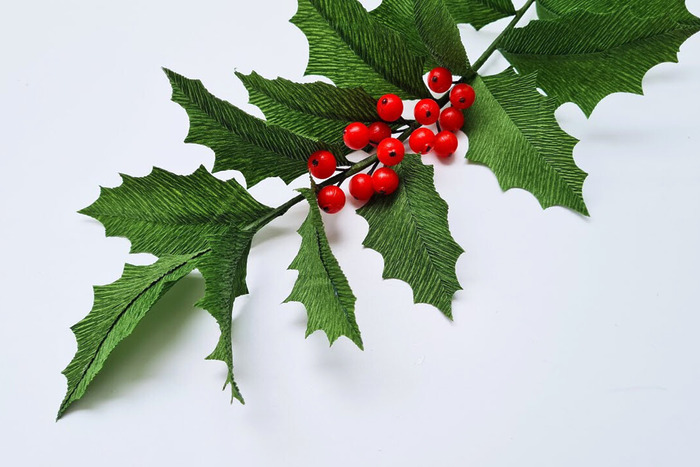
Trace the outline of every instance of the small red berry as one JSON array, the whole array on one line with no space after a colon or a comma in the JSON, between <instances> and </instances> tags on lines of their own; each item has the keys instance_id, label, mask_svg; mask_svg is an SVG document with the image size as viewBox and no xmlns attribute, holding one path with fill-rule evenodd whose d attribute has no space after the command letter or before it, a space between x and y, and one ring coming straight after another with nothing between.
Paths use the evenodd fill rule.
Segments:
<instances>
[{"instance_id":1,"label":"small red berry","mask_svg":"<svg viewBox=\"0 0 700 467\"><path fill-rule=\"evenodd\" d=\"M414 153L421 154L427 154L432 148L434 142L435 136L434 132L427 128L419 128L412 132L409 138L409 146Z\"/></svg>"},{"instance_id":2,"label":"small red berry","mask_svg":"<svg viewBox=\"0 0 700 467\"><path fill-rule=\"evenodd\" d=\"M349 149L360 150L369 145L370 135L368 127L362 123L358 122L355 122L348 125L343 132L343 138L346 145Z\"/></svg>"},{"instance_id":3,"label":"small red berry","mask_svg":"<svg viewBox=\"0 0 700 467\"><path fill-rule=\"evenodd\" d=\"M434 145L434 150L436 154L440 157L447 157L454 153L457 149L458 143L457 137L451 132L446 130L438 133L435 138Z\"/></svg>"},{"instance_id":4,"label":"small red berry","mask_svg":"<svg viewBox=\"0 0 700 467\"><path fill-rule=\"evenodd\" d=\"M455 85L450 93L450 101L453 107L460 109L466 109L472 106L475 100L475 92L473 88L467 84L462 83Z\"/></svg>"},{"instance_id":5,"label":"small red berry","mask_svg":"<svg viewBox=\"0 0 700 467\"><path fill-rule=\"evenodd\" d=\"M370 199L374 193L374 190L371 176L364 173L353 175L349 183L349 190L351 195L355 198L362 201Z\"/></svg>"},{"instance_id":6,"label":"small red berry","mask_svg":"<svg viewBox=\"0 0 700 467\"><path fill-rule=\"evenodd\" d=\"M464 124L464 116L461 110L454 107L449 107L441 111L439 119L439 124L441 129L452 132L460 130Z\"/></svg>"},{"instance_id":7,"label":"small red berry","mask_svg":"<svg viewBox=\"0 0 700 467\"><path fill-rule=\"evenodd\" d=\"M439 117L440 108L436 101L432 99L421 99L416 105L414 111L415 120L424 125L430 125L436 123Z\"/></svg>"},{"instance_id":8,"label":"small red berry","mask_svg":"<svg viewBox=\"0 0 700 467\"><path fill-rule=\"evenodd\" d=\"M392 133L391 129L386 123L382 122L373 122L369 127L369 142L372 146L376 147L380 142L386 138L391 137Z\"/></svg>"},{"instance_id":9,"label":"small red berry","mask_svg":"<svg viewBox=\"0 0 700 467\"><path fill-rule=\"evenodd\" d=\"M391 122L398 120L401 116L403 112L403 102L400 97L394 94L386 94L379 99L377 105L377 110L379 117L383 120Z\"/></svg>"},{"instance_id":10,"label":"small red berry","mask_svg":"<svg viewBox=\"0 0 700 467\"><path fill-rule=\"evenodd\" d=\"M452 85L452 79L453 81L452 73L447 69L443 67L437 67L430 71L428 78L428 85L431 90L437 93L443 93L447 91Z\"/></svg>"},{"instance_id":11,"label":"small red berry","mask_svg":"<svg viewBox=\"0 0 700 467\"><path fill-rule=\"evenodd\" d=\"M336 169L336 160L333 154L326 150L320 150L313 153L308 160L308 169L313 176L320 179L325 179L333 175Z\"/></svg>"},{"instance_id":12,"label":"small red berry","mask_svg":"<svg viewBox=\"0 0 700 467\"><path fill-rule=\"evenodd\" d=\"M345 192L337 186L331 185L322 188L318 194L317 199L319 207L324 211L331 214L336 213L344 207L346 199Z\"/></svg>"},{"instance_id":13,"label":"small red berry","mask_svg":"<svg viewBox=\"0 0 700 467\"><path fill-rule=\"evenodd\" d=\"M383 167L376 170L372 176L372 182L375 192L384 195L388 195L394 192L398 188L399 182L399 178L395 171L388 167Z\"/></svg>"},{"instance_id":14,"label":"small red berry","mask_svg":"<svg viewBox=\"0 0 700 467\"><path fill-rule=\"evenodd\" d=\"M377 146L377 156L380 162L381 162L385 165L390 166L396 165L401 162L405 154L405 148L402 142L395 138L386 138Z\"/></svg>"}]
</instances>

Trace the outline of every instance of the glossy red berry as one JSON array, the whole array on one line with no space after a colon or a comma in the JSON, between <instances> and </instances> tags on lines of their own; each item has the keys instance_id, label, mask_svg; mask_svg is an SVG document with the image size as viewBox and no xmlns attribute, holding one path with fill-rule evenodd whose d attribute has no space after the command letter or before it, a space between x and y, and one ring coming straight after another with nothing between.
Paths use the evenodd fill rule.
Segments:
<instances>
[{"instance_id":1,"label":"glossy red berry","mask_svg":"<svg viewBox=\"0 0 700 467\"><path fill-rule=\"evenodd\" d=\"M377 111L379 116L382 120L392 122L398 120L401 116L403 112L403 102L400 97L394 94L385 94L377 101Z\"/></svg>"},{"instance_id":2,"label":"glossy red berry","mask_svg":"<svg viewBox=\"0 0 700 467\"><path fill-rule=\"evenodd\" d=\"M375 193L376 192L383 195L388 195L394 192L398 188L399 182L399 178L395 171L388 167L383 167L376 170L372 176L372 182Z\"/></svg>"},{"instance_id":3,"label":"glossy red berry","mask_svg":"<svg viewBox=\"0 0 700 467\"><path fill-rule=\"evenodd\" d=\"M380 162L388 166L396 165L401 162L405 154L405 148L402 142L395 138L386 138L377 146L377 156Z\"/></svg>"},{"instance_id":4,"label":"glossy red berry","mask_svg":"<svg viewBox=\"0 0 700 467\"><path fill-rule=\"evenodd\" d=\"M447 68L441 67L436 67L429 72L428 79L428 85L430 89L436 93L443 93L447 91L452 85L452 81L453 79L452 74Z\"/></svg>"},{"instance_id":5,"label":"glossy red berry","mask_svg":"<svg viewBox=\"0 0 700 467\"><path fill-rule=\"evenodd\" d=\"M336 213L344 207L346 199L345 193L338 186L330 185L321 189L318 194L317 199L319 207L324 211L331 214Z\"/></svg>"},{"instance_id":6,"label":"glossy red berry","mask_svg":"<svg viewBox=\"0 0 700 467\"><path fill-rule=\"evenodd\" d=\"M351 195L355 198L362 201L370 199L374 193L374 190L371 176L364 173L353 175L349 183L349 190Z\"/></svg>"},{"instance_id":7,"label":"glossy red berry","mask_svg":"<svg viewBox=\"0 0 700 467\"><path fill-rule=\"evenodd\" d=\"M455 85L450 93L450 101L453 107L460 109L466 109L472 106L475 100L475 92L473 88L467 84L462 83Z\"/></svg>"},{"instance_id":8,"label":"glossy red berry","mask_svg":"<svg viewBox=\"0 0 700 467\"><path fill-rule=\"evenodd\" d=\"M372 146L376 147L381 141L387 138L391 137L392 132L390 127L386 123L382 122L373 122L369 127L369 142Z\"/></svg>"},{"instance_id":9,"label":"glossy red berry","mask_svg":"<svg viewBox=\"0 0 700 467\"><path fill-rule=\"evenodd\" d=\"M434 142L435 136L434 132L427 128L419 128L412 132L409 138L409 145L412 151L417 154L427 154L432 148Z\"/></svg>"},{"instance_id":10,"label":"glossy red berry","mask_svg":"<svg viewBox=\"0 0 700 467\"><path fill-rule=\"evenodd\" d=\"M361 150L369 144L370 136L368 127L362 123L358 122L355 122L348 125L343 132L343 139L347 147L354 150Z\"/></svg>"},{"instance_id":11,"label":"glossy red berry","mask_svg":"<svg viewBox=\"0 0 700 467\"><path fill-rule=\"evenodd\" d=\"M434 124L438 120L440 112L440 108L436 101L432 99L421 99L416 105L414 111L415 120L424 125L429 125Z\"/></svg>"},{"instance_id":12,"label":"glossy red berry","mask_svg":"<svg viewBox=\"0 0 700 467\"><path fill-rule=\"evenodd\" d=\"M458 142L457 138L453 132L445 130L440 132L436 135L433 148L436 154L440 157L447 157L454 153L457 150Z\"/></svg>"},{"instance_id":13,"label":"glossy red berry","mask_svg":"<svg viewBox=\"0 0 700 467\"><path fill-rule=\"evenodd\" d=\"M449 107L441 111L439 120L440 129L453 132L460 130L464 124L464 116L461 110L459 110L453 107Z\"/></svg>"},{"instance_id":14,"label":"glossy red berry","mask_svg":"<svg viewBox=\"0 0 700 467\"><path fill-rule=\"evenodd\" d=\"M333 175L336 169L336 160L333 154L326 150L320 150L313 153L308 160L308 169L313 176L320 179L325 179Z\"/></svg>"}]
</instances>

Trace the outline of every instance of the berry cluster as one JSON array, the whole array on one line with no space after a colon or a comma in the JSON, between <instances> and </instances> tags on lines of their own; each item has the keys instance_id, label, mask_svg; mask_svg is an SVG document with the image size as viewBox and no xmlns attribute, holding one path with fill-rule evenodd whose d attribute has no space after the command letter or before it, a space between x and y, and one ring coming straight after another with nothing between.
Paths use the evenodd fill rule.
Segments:
<instances>
[{"instance_id":1,"label":"berry cluster","mask_svg":"<svg viewBox=\"0 0 700 467\"><path fill-rule=\"evenodd\" d=\"M392 94L386 94L377 101L377 112L382 121L375 122L368 126L360 122L351 123L344 129L343 138L345 145L352 150L376 149L377 161L367 173L358 173L351 178L349 184L350 195L361 201L369 200L374 194L389 195L399 187L399 177L391 167L400 163L405 156L405 147L403 142L393 136L392 129L386 122L394 122L400 119L405 106L399 96ZM474 103L475 95L473 88L467 84L459 83L453 86L453 76L447 68L437 67L428 74L428 87L436 93L444 93L451 89L449 96L450 106L441 110L440 105L433 99L422 99L415 105L414 114L416 122L423 126L414 130L408 138L411 150L415 153L424 155L433 150L438 157L447 157L456 151L458 143L454 133L463 127L464 121L463 110L468 108ZM312 154L307 162L310 174L319 179L328 179L338 170L336 159L332 153L326 150L321 150ZM319 206L327 213L336 213L344 207L346 199L345 194L339 185L344 179L337 185L327 185L320 189L317 196ZM427 126L436 124L438 129L437 135ZM379 163L385 165L377 169Z\"/></svg>"}]
</instances>

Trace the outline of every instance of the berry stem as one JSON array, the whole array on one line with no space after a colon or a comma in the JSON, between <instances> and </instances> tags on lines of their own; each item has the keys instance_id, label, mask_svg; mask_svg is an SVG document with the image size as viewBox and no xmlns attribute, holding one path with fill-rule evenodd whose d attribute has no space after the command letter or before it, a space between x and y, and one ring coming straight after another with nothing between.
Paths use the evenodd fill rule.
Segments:
<instances>
[{"instance_id":1,"label":"berry stem","mask_svg":"<svg viewBox=\"0 0 700 467\"><path fill-rule=\"evenodd\" d=\"M511 21L506 27L480 57L472 64L472 73L468 76L463 77L458 81L463 82L473 79L476 75L476 73L485 63L496 50L505 34L512 30L536 0L528 0L520 9L516 11L515 15Z\"/></svg>"}]
</instances>

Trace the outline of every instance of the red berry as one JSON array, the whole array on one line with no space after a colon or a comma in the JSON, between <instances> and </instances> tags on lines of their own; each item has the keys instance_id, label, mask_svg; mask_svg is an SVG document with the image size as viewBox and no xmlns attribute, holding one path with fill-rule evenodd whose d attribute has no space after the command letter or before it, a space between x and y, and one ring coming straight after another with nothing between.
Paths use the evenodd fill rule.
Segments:
<instances>
[{"instance_id":1,"label":"red berry","mask_svg":"<svg viewBox=\"0 0 700 467\"><path fill-rule=\"evenodd\" d=\"M443 67L437 67L430 71L428 78L428 85L431 90L437 93L444 93L452 86L452 82L453 78L451 72L447 69Z\"/></svg>"},{"instance_id":2,"label":"red berry","mask_svg":"<svg viewBox=\"0 0 700 467\"><path fill-rule=\"evenodd\" d=\"M383 195L388 195L394 192L398 188L399 182L399 178L394 170L388 167L382 167L375 171L372 177L372 182L375 193L376 192Z\"/></svg>"},{"instance_id":3,"label":"red berry","mask_svg":"<svg viewBox=\"0 0 700 467\"><path fill-rule=\"evenodd\" d=\"M462 83L455 85L450 93L450 101L453 107L460 109L466 109L472 106L475 100L475 92L473 88L467 84Z\"/></svg>"},{"instance_id":4,"label":"red berry","mask_svg":"<svg viewBox=\"0 0 700 467\"><path fill-rule=\"evenodd\" d=\"M320 150L313 153L308 160L308 169L313 176L320 179L325 179L333 175L336 169L336 160L333 154L326 150Z\"/></svg>"},{"instance_id":5,"label":"red berry","mask_svg":"<svg viewBox=\"0 0 700 467\"><path fill-rule=\"evenodd\" d=\"M439 124L441 129L453 132L460 130L464 124L464 116L461 110L453 107L449 107L441 111L439 119Z\"/></svg>"},{"instance_id":6,"label":"red berry","mask_svg":"<svg viewBox=\"0 0 700 467\"><path fill-rule=\"evenodd\" d=\"M430 125L436 123L439 117L440 108L436 101L432 99L421 99L416 105L414 111L415 120L424 125Z\"/></svg>"},{"instance_id":7,"label":"red berry","mask_svg":"<svg viewBox=\"0 0 700 467\"><path fill-rule=\"evenodd\" d=\"M432 148L435 137L433 131L427 128L419 128L412 132L409 138L409 146L414 153L421 154L427 154Z\"/></svg>"},{"instance_id":8,"label":"red berry","mask_svg":"<svg viewBox=\"0 0 700 467\"><path fill-rule=\"evenodd\" d=\"M362 201L370 199L374 193L374 190L371 176L364 173L353 175L349 183L349 190L351 195L355 198Z\"/></svg>"},{"instance_id":9,"label":"red berry","mask_svg":"<svg viewBox=\"0 0 700 467\"><path fill-rule=\"evenodd\" d=\"M321 189L318 194L317 199L319 207L324 211L331 214L336 213L344 207L346 199L345 193L338 186L330 185Z\"/></svg>"},{"instance_id":10,"label":"red berry","mask_svg":"<svg viewBox=\"0 0 700 467\"><path fill-rule=\"evenodd\" d=\"M434 145L434 150L436 154L440 157L447 157L454 153L457 149L458 143L457 137L451 132L446 130L438 133L435 138Z\"/></svg>"},{"instance_id":11,"label":"red berry","mask_svg":"<svg viewBox=\"0 0 700 467\"><path fill-rule=\"evenodd\" d=\"M380 142L386 138L390 138L392 133L390 127L386 123L382 122L373 122L369 127L369 134L370 138L369 142L372 146L376 147Z\"/></svg>"},{"instance_id":12,"label":"red berry","mask_svg":"<svg viewBox=\"0 0 700 467\"><path fill-rule=\"evenodd\" d=\"M369 129L363 123L355 122L348 125L343 132L343 138L346 145L349 149L359 150L364 148L369 144L370 136Z\"/></svg>"},{"instance_id":13,"label":"red berry","mask_svg":"<svg viewBox=\"0 0 700 467\"><path fill-rule=\"evenodd\" d=\"M392 122L398 120L401 116L403 112L403 103L400 97L394 94L386 94L379 99L377 105L377 111L380 118L386 121Z\"/></svg>"},{"instance_id":14,"label":"red berry","mask_svg":"<svg viewBox=\"0 0 700 467\"><path fill-rule=\"evenodd\" d=\"M385 165L390 166L396 165L401 162L405 154L405 148L402 142L395 138L386 138L377 146L377 156L380 162L381 162Z\"/></svg>"}]
</instances>

